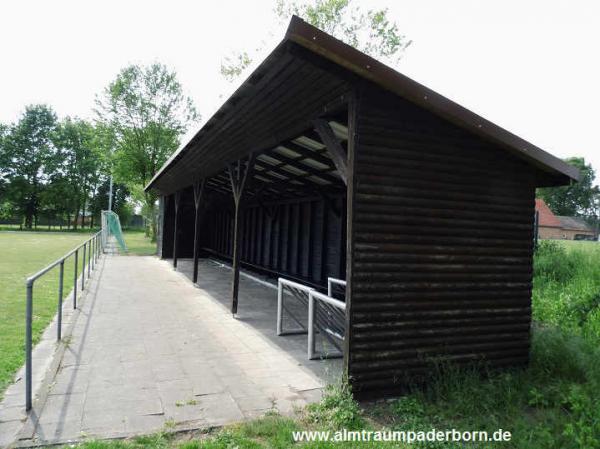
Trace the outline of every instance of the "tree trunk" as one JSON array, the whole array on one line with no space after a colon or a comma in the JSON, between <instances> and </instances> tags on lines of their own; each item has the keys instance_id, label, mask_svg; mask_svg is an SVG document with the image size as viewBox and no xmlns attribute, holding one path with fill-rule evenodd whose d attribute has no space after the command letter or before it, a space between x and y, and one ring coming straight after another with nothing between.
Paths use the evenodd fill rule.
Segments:
<instances>
[{"instance_id":1,"label":"tree trunk","mask_svg":"<svg viewBox=\"0 0 600 449\"><path fill-rule=\"evenodd\" d=\"M80 201L78 200L76 205L75 214L74 212L73 230L76 231L77 229L77 223L79 215L80 209Z\"/></svg>"},{"instance_id":2,"label":"tree trunk","mask_svg":"<svg viewBox=\"0 0 600 449\"><path fill-rule=\"evenodd\" d=\"M26 205L25 210L25 228L28 229L32 229L34 221L34 219L33 196L32 198L30 198Z\"/></svg>"},{"instance_id":3,"label":"tree trunk","mask_svg":"<svg viewBox=\"0 0 600 449\"><path fill-rule=\"evenodd\" d=\"M85 227L85 216L86 212L87 196L87 192L84 192L82 209L81 212L82 219L81 222L81 229L83 230Z\"/></svg>"}]
</instances>

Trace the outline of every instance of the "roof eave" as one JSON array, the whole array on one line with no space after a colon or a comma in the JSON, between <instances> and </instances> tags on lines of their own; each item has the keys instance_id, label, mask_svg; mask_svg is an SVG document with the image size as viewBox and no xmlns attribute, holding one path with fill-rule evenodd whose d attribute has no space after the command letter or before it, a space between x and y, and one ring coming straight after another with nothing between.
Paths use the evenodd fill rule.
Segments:
<instances>
[{"instance_id":1,"label":"roof eave","mask_svg":"<svg viewBox=\"0 0 600 449\"><path fill-rule=\"evenodd\" d=\"M579 170L545 151L450 100L367 55L305 22L295 15L291 21L286 34L286 38L317 53L330 60L435 114L440 116L471 132L493 141L519 156L528 160L534 165L553 176L557 184L568 184L571 180L578 181L580 177Z\"/></svg>"}]
</instances>

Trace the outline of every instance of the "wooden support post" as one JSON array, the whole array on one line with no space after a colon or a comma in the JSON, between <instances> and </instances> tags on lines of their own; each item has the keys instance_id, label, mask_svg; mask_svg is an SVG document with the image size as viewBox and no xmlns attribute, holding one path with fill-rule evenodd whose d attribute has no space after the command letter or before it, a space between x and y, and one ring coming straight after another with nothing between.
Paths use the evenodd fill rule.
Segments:
<instances>
[{"instance_id":1,"label":"wooden support post","mask_svg":"<svg viewBox=\"0 0 600 449\"><path fill-rule=\"evenodd\" d=\"M199 235L200 221L200 204L202 196L204 191L205 183L205 178L200 181L195 182L193 188L194 192L195 214L194 240L193 255L193 283L196 283L198 278Z\"/></svg>"},{"instance_id":2,"label":"wooden support post","mask_svg":"<svg viewBox=\"0 0 600 449\"><path fill-rule=\"evenodd\" d=\"M324 119L317 119L313 121L315 129L324 144L342 179L347 186L348 183L348 158L345 151L335 135L329 123Z\"/></svg>"},{"instance_id":3,"label":"wooden support post","mask_svg":"<svg viewBox=\"0 0 600 449\"><path fill-rule=\"evenodd\" d=\"M242 214L240 208L241 199L248 179L251 175L254 165L255 158L254 154L250 154L244 168L239 160L236 167L229 166L229 172L235 208L233 247L233 258L232 262L233 270L232 293L232 306L231 310L232 314L236 314L238 306L239 281L240 263L240 239L242 218Z\"/></svg>"},{"instance_id":4,"label":"wooden support post","mask_svg":"<svg viewBox=\"0 0 600 449\"><path fill-rule=\"evenodd\" d=\"M174 223L173 258L173 266L176 270L177 266L177 256L178 234L178 228L179 208L180 204L181 192L177 191L174 195L174 206L175 212Z\"/></svg>"}]
</instances>

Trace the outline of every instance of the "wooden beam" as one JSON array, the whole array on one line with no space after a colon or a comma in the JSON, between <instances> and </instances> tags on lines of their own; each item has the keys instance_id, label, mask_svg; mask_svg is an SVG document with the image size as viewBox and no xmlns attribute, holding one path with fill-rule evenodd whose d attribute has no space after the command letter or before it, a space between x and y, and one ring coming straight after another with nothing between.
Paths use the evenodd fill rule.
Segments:
<instances>
[{"instance_id":1,"label":"wooden beam","mask_svg":"<svg viewBox=\"0 0 600 449\"><path fill-rule=\"evenodd\" d=\"M195 182L193 187L194 193L195 215L194 237L193 258L193 283L197 283L198 275L199 239L200 217L200 204L204 191L206 182L205 178L200 181Z\"/></svg>"},{"instance_id":2,"label":"wooden beam","mask_svg":"<svg viewBox=\"0 0 600 449\"><path fill-rule=\"evenodd\" d=\"M240 205L244 190L249 178L249 174L253 171L255 156L252 152L248 158L243 168L240 160L238 161L237 168L237 174L231 164L229 167L229 173L235 207L233 246L233 252L232 263L233 269L232 292L232 305L231 310L232 314L236 314L238 306L240 263L241 248L240 247L240 239L242 219L242 212L240 209Z\"/></svg>"},{"instance_id":3,"label":"wooden beam","mask_svg":"<svg viewBox=\"0 0 600 449\"><path fill-rule=\"evenodd\" d=\"M173 266L176 270L177 266L177 257L178 235L178 226L179 210L181 195L181 191L177 191L174 195L174 206L175 212L174 223L173 258Z\"/></svg>"},{"instance_id":4,"label":"wooden beam","mask_svg":"<svg viewBox=\"0 0 600 449\"><path fill-rule=\"evenodd\" d=\"M331 127L327 121L323 119L315 119L313 123L316 131L319 135L324 145L326 146L330 156L336 167L342 179L347 186L348 183L347 176L348 168L348 159L345 151L340 143L337 139Z\"/></svg>"},{"instance_id":5,"label":"wooden beam","mask_svg":"<svg viewBox=\"0 0 600 449\"><path fill-rule=\"evenodd\" d=\"M302 155L296 158L291 158L273 151L263 153L272 158L280 161L277 167L282 167L286 165L289 165L303 171L322 178L322 179L331 183L339 183L339 179L329 173L332 171L329 167L326 169L318 169L302 163L303 160L310 159Z\"/></svg>"}]
</instances>

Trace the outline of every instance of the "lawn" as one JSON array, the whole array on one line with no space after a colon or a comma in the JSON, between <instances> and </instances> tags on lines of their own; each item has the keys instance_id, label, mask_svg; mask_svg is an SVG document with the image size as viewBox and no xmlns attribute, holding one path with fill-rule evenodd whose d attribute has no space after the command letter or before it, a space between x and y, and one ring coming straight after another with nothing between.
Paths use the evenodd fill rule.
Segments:
<instances>
[{"instance_id":1,"label":"lawn","mask_svg":"<svg viewBox=\"0 0 600 449\"><path fill-rule=\"evenodd\" d=\"M11 381L14 374L24 362L25 290L25 279L29 276L66 253L86 239L89 234L78 233L0 232L0 246L2 250L0 261L0 355L0 395ZM34 295L33 328L34 342L39 340L41 333L52 319L57 309L58 266L34 283ZM74 275L73 256L65 262L65 280L64 295L67 296L71 289ZM79 271L81 271L81 255L79 255Z\"/></svg>"},{"instance_id":2,"label":"lawn","mask_svg":"<svg viewBox=\"0 0 600 449\"><path fill-rule=\"evenodd\" d=\"M128 252L127 255L136 255L141 256L156 255L156 243L152 243L150 239L146 236L144 230L125 230L123 233Z\"/></svg>"}]
</instances>

